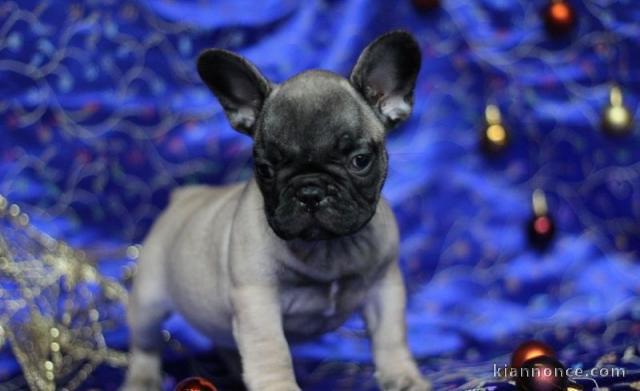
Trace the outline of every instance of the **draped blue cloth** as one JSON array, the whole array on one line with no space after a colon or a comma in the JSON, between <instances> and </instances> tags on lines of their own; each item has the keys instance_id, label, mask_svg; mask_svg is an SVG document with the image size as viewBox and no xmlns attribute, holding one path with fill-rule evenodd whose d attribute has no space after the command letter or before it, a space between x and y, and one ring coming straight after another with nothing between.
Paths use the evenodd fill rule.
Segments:
<instances>
[{"instance_id":1,"label":"draped blue cloth","mask_svg":"<svg viewBox=\"0 0 640 391\"><path fill-rule=\"evenodd\" d=\"M616 339L597 346L596 354L638 339L640 311L640 138L637 124L628 137L611 138L601 130L601 117L613 82L622 88L625 103L637 118L640 94L640 9L634 1L572 1L579 19L574 33L556 39L546 33L540 14L546 0L443 0L441 9L418 11L410 1L336 0L312 1L151 0L42 2L22 0L0 3L0 192L30 212L40 229L75 246L98 253L140 242L173 188L190 183L222 184L245 179L251 175L251 139L230 129L219 104L199 80L194 67L198 52L209 47L225 48L244 55L275 83L311 68L323 68L346 76L365 45L383 32L399 28L413 32L424 54L412 117L388 138L391 171L383 192L395 210L402 234L401 263L408 285L408 339L415 356L426 360L446 355L478 359L505 355L521 338L581 331L593 324L617 329ZM371 357L360 319L356 316L338 331L292 349L298 359L367 362ZM531 193L536 188L544 189L557 229L557 238L546 251L536 251L528 244L525 226L531 215ZM511 140L507 151L488 157L477 145L487 103L499 106ZM173 336L197 353L212 346L177 317L167 324ZM99 263L102 272L118 279L130 261L119 256L103 256ZM126 328L123 317L121 334L107 340L115 347L126 347ZM551 342L561 351L577 343L575 339L557 337ZM4 374L18 370L5 346Z\"/></svg>"}]
</instances>

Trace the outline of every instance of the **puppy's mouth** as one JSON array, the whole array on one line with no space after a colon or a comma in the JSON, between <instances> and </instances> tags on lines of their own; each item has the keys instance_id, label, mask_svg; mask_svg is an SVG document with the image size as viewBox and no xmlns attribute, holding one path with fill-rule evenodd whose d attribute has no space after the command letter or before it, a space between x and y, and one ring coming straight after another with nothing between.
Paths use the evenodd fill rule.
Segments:
<instances>
[{"instance_id":1,"label":"puppy's mouth","mask_svg":"<svg viewBox=\"0 0 640 391\"><path fill-rule=\"evenodd\" d=\"M329 240L344 235L336 231L321 221L317 216L319 210L310 210L302 208L289 217L290 218L275 216L268 218L268 222L275 233L281 238L285 240L301 239L309 241L318 240Z\"/></svg>"},{"instance_id":2,"label":"puppy's mouth","mask_svg":"<svg viewBox=\"0 0 640 391\"><path fill-rule=\"evenodd\" d=\"M300 239L309 241L318 240L327 240L335 238L341 236L332 232L320 227L316 226L312 226L306 228L302 230L298 236Z\"/></svg>"},{"instance_id":3,"label":"puppy's mouth","mask_svg":"<svg viewBox=\"0 0 640 391\"><path fill-rule=\"evenodd\" d=\"M309 241L320 240L328 240L352 234L360 230L370 219L373 215L369 208L359 208L354 205L338 205L330 201L323 201L314 209L296 202L289 202L286 206L280 207L272 214L267 216L269 224L275 233L281 238L285 240L300 239Z\"/></svg>"}]
</instances>

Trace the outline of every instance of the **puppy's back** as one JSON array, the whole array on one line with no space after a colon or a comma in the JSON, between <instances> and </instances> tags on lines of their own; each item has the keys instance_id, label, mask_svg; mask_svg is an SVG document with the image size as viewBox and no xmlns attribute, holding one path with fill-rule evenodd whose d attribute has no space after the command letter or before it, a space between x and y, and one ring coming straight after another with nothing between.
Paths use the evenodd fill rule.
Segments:
<instances>
[{"instance_id":1,"label":"puppy's back","mask_svg":"<svg viewBox=\"0 0 640 391\"><path fill-rule=\"evenodd\" d=\"M210 218L218 213L222 209L232 207L231 203L238 198L246 182L242 182L223 186L191 185L180 187L172 191L168 205L156 220L152 226L143 243L141 254L138 264L138 268L163 268L164 259L168 258L181 245L175 242L184 239L184 235L191 231L187 226L192 226L196 223L207 224L201 220L206 217Z\"/></svg>"}]
</instances>

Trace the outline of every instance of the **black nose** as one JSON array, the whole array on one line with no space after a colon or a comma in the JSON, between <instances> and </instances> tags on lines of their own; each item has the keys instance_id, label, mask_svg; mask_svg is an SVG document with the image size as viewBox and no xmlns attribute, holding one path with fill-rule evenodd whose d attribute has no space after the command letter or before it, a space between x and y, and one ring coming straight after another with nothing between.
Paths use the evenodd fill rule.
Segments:
<instances>
[{"instance_id":1,"label":"black nose","mask_svg":"<svg viewBox=\"0 0 640 391\"><path fill-rule=\"evenodd\" d=\"M313 209L317 208L319 203L325 198L325 191L321 187L313 185L308 185L302 187L297 190L296 194L296 198L306 206L309 208Z\"/></svg>"}]
</instances>

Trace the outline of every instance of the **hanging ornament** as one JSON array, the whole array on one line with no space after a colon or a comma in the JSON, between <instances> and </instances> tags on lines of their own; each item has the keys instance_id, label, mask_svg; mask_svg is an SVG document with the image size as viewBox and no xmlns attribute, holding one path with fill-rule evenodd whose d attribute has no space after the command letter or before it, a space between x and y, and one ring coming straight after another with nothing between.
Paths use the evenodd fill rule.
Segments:
<instances>
[{"instance_id":1,"label":"hanging ornament","mask_svg":"<svg viewBox=\"0 0 640 391\"><path fill-rule=\"evenodd\" d=\"M610 100L609 104L604 110L602 118L602 126L606 133L613 136L624 136L630 134L633 126L633 120L631 112L623 103L623 97L621 89L617 86L613 86L610 91Z\"/></svg>"},{"instance_id":2,"label":"hanging ornament","mask_svg":"<svg viewBox=\"0 0 640 391\"><path fill-rule=\"evenodd\" d=\"M438 0L412 0L412 2L415 8L420 11L430 11L440 7L442 1Z\"/></svg>"},{"instance_id":3,"label":"hanging ornament","mask_svg":"<svg viewBox=\"0 0 640 391\"><path fill-rule=\"evenodd\" d=\"M175 391L217 391L216 387L212 383L205 379L201 377L190 377L182 381L175 387Z\"/></svg>"},{"instance_id":4,"label":"hanging ornament","mask_svg":"<svg viewBox=\"0 0 640 391\"><path fill-rule=\"evenodd\" d=\"M566 376L566 368L559 361L552 357L546 356L539 356L523 362L519 375L516 379L516 389L520 391L566 391L569 385L568 379Z\"/></svg>"},{"instance_id":5,"label":"hanging ornament","mask_svg":"<svg viewBox=\"0 0 640 391\"><path fill-rule=\"evenodd\" d=\"M583 391L584 389L584 387L578 383L575 382L569 379L568 381L568 385L567 386L566 391Z\"/></svg>"},{"instance_id":6,"label":"hanging ornament","mask_svg":"<svg viewBox=\"0 0 640 391\"><path fill-rule=\"evenodd\" d=\"M528 235L530 244L540 250L545 249L550 243L554 237L555 229L554 223L552 218L548 211L546 197L541 189L536 189L533 194L532 200L534 216L528 221Z\"/></svg>"},{"instance_id":7,"label":"hanging ornament","mask_svg":"<svg viewBox=\"0 0 640 391\"><path fill-rule=\"evenodd\" d=\"M530 340L519 345L515 350L512 355L510 364L511 368L521 368L524 362L540 356L556 357L555 351L548 345L540 341L534 340Z\"/></svg>"},{"instance_id":8,"label":"hanging ornament","mask_svg":"<svg viewBox=\"0 0 640 391\"><path fill-rule=\"evenodd\" d=\"M545 26L548 32L554 35L562 35L566 34L572 30L576 23L576 15L574 10L567 0L551 0L544 10L544 18Z\"/></svg>"},{"instance_id":9,"label":"hanging ornament","mask_svg":"<svg viewBox=\"0 0 640 391\"><path fill-rule=\"evenodd\" d=\"M486 106L485 113L485 125L482 131L480 143L483 149L490 154L496 154L501 152L508 146L509 138L507 131L502 122L501 114L499 108L495 105L491 104Z\"/></svg>"}]
</instances>

